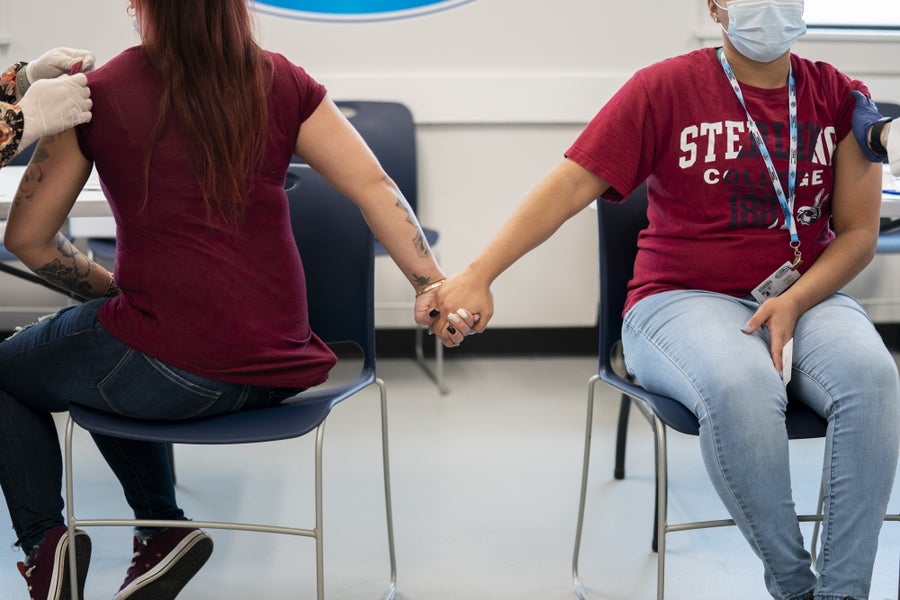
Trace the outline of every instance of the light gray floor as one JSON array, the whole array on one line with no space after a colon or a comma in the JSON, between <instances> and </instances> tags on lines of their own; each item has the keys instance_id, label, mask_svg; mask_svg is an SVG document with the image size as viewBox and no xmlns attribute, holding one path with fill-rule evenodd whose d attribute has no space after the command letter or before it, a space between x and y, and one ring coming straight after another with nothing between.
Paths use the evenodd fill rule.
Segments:
<instances>
[{"instance_id":1,"label":"light gray floor","mask_svg":"<svg viewBox=\"0 0 900 600\"><path fill-rule=\"evenodd\" d=\"M388 385L400 600L571 600L571 558L580 476L587 382L597 366L594 358L544 359L459 359L446 361L450 394L442 397L411 360L382 360L378 371ZM593 598L608 600L655 599L656 560L650 550L653 484L652 437L644 418L633 412L626 480L612 479L614 428L619 399L605 389L598 399L586 529L580 572ZM336 409L326 431L326 584L330 600L379 599L388 579L377 425L377 392L367 391ZM312 438L266 445L230 447L176 447L180 501L194 518L258 520L271 519L302 527L311 526ZM214 531L216 549L209 563L181 594L180 600L260 600L314 597L312 541L307 539ZM745 600L766 598L758 563L734 528L675 533L669 537L667 597L672 600ZM703 471L696 439L670 434L671 520L726 516ZM77 505L82 516L127 515L121 493L83 431L76 441ZM92 528L94 552L87 588L87 600L109 598L117 590L130 560L130 531L119 528ZM814 511L822 448L821 441L792 443L796 500L801 511ZM883 529L871 599L896 599L900 534L895 523ZM27 599L25 586L14 566L19 554L8 549L14 537L2 510L4 558L0 562L0 600ZM900 494L896 493L890 510L900 510Z\"/></svg>"}]
</instances>

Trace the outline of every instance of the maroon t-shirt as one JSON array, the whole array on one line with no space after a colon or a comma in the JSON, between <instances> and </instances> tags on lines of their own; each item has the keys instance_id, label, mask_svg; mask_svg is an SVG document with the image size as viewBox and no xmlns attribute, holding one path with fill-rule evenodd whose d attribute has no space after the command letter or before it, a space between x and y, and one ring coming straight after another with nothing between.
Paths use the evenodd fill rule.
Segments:
<instances>
[{"instance_id":1,"label":"maroon t-shirt","mask_svg":"<svg viewBox=\"0 0 900 600\"><path fill-rule=\"evenodd\" d=\"M599 112L565 155L605 180L612 187L603 198L619 201L646 179L648 183L649 225L639 237L634 279L630 282L626 310L646 296L673 289L702 289L743 298L787 260L794 259L782 209L763 160L749 132L747 117L713 49L707 48L657 63L636 73ZM825 63L790 56L797 90L798 140L798 168L794 209L803 259L801 273L814 263L834 236L829 226L833 188L833 162L837 144L850 132L853 103L850 91L866 88ZM789 141L788 88L764 89L741 85L748 111L760 130L787 196Z\"/></svg>"},{"instance_id":2,"label":"maroon t-shirt","mask_svg":"<svg viewBox=\"0 0 900 600\"><path fill-rule=\"evenodd\" d=\"M93 121L76 129L81 150L96 166L117 225L116 278L122 294L105 303L98 317L111 334L133 348L172 365L209 378L238 383L284 387L306 387L322 383L337 359L309 327L304 273L291 230L288 206L283 184L301 124L325 97L325 88L279 54L270 54L274 67L274 80L269 93L269 141L262 168L253 180L244 220L237 229L225 224L214 209L210 218L191 168L178 124L173 116L155 149L145 203L144 148L159 115L160 77L139 47L126 50L88 76L93 102Z\"/></svg>"}]
</instances>

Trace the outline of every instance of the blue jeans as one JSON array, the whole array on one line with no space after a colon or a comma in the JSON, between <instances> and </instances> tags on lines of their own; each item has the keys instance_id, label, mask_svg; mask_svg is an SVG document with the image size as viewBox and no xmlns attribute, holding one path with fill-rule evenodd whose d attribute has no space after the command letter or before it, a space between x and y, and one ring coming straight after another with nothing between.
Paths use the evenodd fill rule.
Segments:
<instances>
[{"instance_id":1,"label":"blue jeans","mask_svg":"<svg viewBox=\"0 0 900 600\"><path fill-rule=\"evenodd\" d=\"M863 309L847 295L836 294L806 312L796 323L790 394L828 420L823 473L824 496L824 524L821 550L817 563L818 577L811 571L809 554L804 547L792 497L784 414L788 396L771 359L767 332L763 327L750 336L739 329L759 307L755 301L702 291L680 290L656 294L637 303L625 314L623 345L627 367L646 389L675 398L699 418L701 452L709 475L726 508L764 565L766 587L773 598L795 600L814 590L816 599L868 598L878 539L897 465L900 436L900 394L896 364Z\"/></svg>"},{"instance_id":2,"label":"blue jeans","mask_svg":"<svg viewBox=\"0 0 900 600\"><path fill-rule=\"evenodd\" d=\"M38 546L48 528L64 523L61 491L62 467L58 435L50 413L66 411L71 402L106 411L138 418L175 420L275 405L299 391L221 382L193 375L133 350L109 334L96 318L104 298L64 309L25 328L0 344L0 480L20 546L28 555ZM177 506L166 445L93 435L97 446L123 487L125 498L138 519L185 519L183 511Z\"/></svg>"}]
</instances>

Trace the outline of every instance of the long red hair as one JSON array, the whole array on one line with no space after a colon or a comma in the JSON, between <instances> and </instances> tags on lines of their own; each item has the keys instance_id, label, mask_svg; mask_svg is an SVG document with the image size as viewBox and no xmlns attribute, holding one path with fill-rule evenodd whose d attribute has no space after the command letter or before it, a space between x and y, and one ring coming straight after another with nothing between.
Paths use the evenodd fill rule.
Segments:
<instances>
[{"instance_id":1,"label":"long red hair","mask_svg":"<svg viewBox=\"0 0 900 600\"><path fill-rule=\"evenodd\" d=\"M134 0L142 31L143 49L163 80L159 116L145 150L145 172L148 182L153 150L163 134L171 114L175 117L180 128L196 179L202 190L208 213L217 209L225 220L234 223L240 220L247 203L251 176L259 167L268 140L268 107L267 96L272 76L271 60L253 38L251 17L245 0Z\"/></svg>"}]
</instances>

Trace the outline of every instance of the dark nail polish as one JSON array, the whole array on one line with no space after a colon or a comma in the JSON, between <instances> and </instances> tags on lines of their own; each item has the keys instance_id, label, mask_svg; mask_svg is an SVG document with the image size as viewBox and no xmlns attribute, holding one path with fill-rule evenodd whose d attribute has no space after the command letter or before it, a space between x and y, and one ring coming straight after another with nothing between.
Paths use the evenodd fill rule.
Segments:
<instances>
[{"instance_id":1,"label":"dark nail polish","mask_svg":"<svg viewBox=\"0 0 900 600\"><path fill-rule=\"evenodd\" d=\"M429 316L432 318L436 318L441 313L436 309L432 309L434 310L430 311Z\"/></svg>"},{"instance_id":2,"label":"dark nail polish","mask_svg":"<svg viewBox=\"0 0 900 600\"><path fill-rule=\"evenodd\" d=\"M453 327L448 325L447 330L451 335L455 335L456 333L456 329Z\"/></svg>"}]
</instances>

